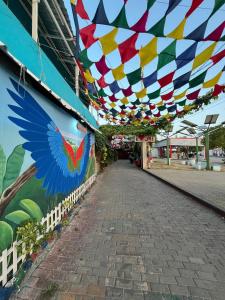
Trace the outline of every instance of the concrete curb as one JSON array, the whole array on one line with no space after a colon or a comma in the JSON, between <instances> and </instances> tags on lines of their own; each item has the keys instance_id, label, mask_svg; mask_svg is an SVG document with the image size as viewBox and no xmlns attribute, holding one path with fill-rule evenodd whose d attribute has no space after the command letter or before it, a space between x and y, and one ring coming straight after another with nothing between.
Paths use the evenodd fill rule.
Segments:
<instances>
[{"instance_id":1,"label":"concrete curb","mask_svg":"<svg viewBox=\"0 0 225 300\"><path fill-rule=\"evenodd\" d=\"M157 179L170 186L174 188L185 195L192 198L193 199L199 202L203 205L214 210L217 213L225 217L225 209L210 202L195 195L176 185L170 182L155 174L151 172L144 169L142 169L144 172Z\"/></svg>"}]
</instances>

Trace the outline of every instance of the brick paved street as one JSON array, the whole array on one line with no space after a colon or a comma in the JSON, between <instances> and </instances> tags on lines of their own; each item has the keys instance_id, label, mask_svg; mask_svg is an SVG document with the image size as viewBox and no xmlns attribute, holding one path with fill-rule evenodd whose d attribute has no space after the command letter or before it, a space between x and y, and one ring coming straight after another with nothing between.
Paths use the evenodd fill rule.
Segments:
<instances>
[{"instance_id":1,"label":"brick paved street","mask_svg":"<svg viewBox=\"0 0 225 300\"><path fill-rule=\"evenodd\" d=\"M47 258L24 284L19 294L13 299L48 299L67 300L71 299L88 300L112 299L135 300L169 300L200 299L225 300L225 223L223 219L211 210L203 206L124 161L119 161L107 169L98 178L97 183L82 203L79 215L75 217L71 225L67 227ZM53 292L48 293L53 283L57 284Z\"/></svg>"},{"instance_id":2,"label":"brick paved street","mask_svg":"<svg viewBox=\"0 0 225 300\"><path fill-rule=\"evenodd\" d=\"M186 170L178 169L180 170L170 169L154 169L154 168L147 170L156 175L186 191L220 208L225 211L225 172L202 171L198 171L190 167L189 166L190 170Z\"/></svg>"}]
</instances>

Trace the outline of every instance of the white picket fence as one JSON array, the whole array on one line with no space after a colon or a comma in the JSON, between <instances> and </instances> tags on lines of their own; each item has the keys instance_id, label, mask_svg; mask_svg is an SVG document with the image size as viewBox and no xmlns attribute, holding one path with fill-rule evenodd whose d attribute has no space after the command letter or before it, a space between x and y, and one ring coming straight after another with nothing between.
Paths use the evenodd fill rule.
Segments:
<instances>
[{"instance_id":1,"label":"white picket fence","mask_svg":"<svg viewBox=\"0 0 225 300\"><path fill-rule=\"evenodd\" d=\"M46 225L46 232L53 230L57 224L59 224L61 220L65 213L69 211L72 207L84 194L92 185L96 179L96 174L94 174L84 183L77 189L73 192L66 198L57 206L46 215L46 217L41 220L41 223ZM25 260L25 255L19 255L18 250L18 245L22 243L19 241L15 241L9 249L5 249L2 253L0 257L0 286L10 285L9 281L11 284L13 275L17 272L19 265ZM66 202L66 205L63 204Z\"/></svg>"}]
</instances>

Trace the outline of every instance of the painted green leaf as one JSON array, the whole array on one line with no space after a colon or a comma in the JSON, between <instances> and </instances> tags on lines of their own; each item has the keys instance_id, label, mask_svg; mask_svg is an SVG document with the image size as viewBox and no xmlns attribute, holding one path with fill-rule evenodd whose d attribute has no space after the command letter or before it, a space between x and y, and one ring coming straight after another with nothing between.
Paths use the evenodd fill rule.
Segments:
<instances>
[{"instance_id":1,"label":"painted green leaf","mask_svg":"<svg viewBox=\"0 0 225 300\"><path fill-rule=\"evenodd\" d=\"M0 252L2 252L2 251L10 246L13 240L13 231L10 225L7 223L3 221L0 221Z\"/></svg>"},{"instance_id":2,"label":"painted green leaf","mask_svg":"<svg viewBox=\"0 0 225 300\"><path fill-rule=\"evenodd\" d=\"M36 220L39 221L43 218L43 214L38 204L33 201L34 200L28 199L24 199L20 201L20 207L22 207L31 217L31 218Z\"/></svg>"},{"instance_id":3,"label":"painted green leaf","mask_svg":"<svg viewBox=\"0 0 225 300\"><path fill-rule=\"evenodd\" d=\"M16 180L20 173L21 169L24 159L25 151L22 147L22 145L17 145L19 146L16 146L9 157L8 156L6 167L5 175L3 181L3 190L4 190L12 184Z\"/></svg>"},{"instance_id":4,"label":"painted green leaf","mask_svg":"<svg viewBox=\"0 0 225 300\"><path fill-rule=\"evenodd\" d=\"M1 145L0 146L0 195L2 194L3 190L3 181L5 173L6 165L6 157L3 149Z\"/></svg>"},{"instance_id":5,"label":"painted green leaf","mask_svg":"<svg viewBox=\"0 0 225 300\"><path fill-rule=\"evenodd\" d=\"M21 210L16 210L18 211L15 211L6 215L5 218L6 219L18 225L19 225L24 222L29 220L30 219L32 218L25 212Z\"/></svg>"}]
</instances>

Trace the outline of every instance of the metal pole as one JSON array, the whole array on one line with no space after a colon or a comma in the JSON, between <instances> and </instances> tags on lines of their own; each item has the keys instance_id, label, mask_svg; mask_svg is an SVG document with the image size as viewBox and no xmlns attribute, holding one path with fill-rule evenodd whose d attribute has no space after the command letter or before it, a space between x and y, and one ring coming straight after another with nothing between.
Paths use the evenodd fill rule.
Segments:
<instances>
[{"instance_id":1,"label":"metal pole","mask_svg":"<svg viewBox=\"0 0 225 300\"><path fill-rule=\"evenodd\" d=\"M169 145L170 147L169 143L170 145L169 140L169 136L167 136L167 165L170 165L170 148Z\"/></svg>"},{"instance_id":2,"label":"metal pole","mask_svg":"<svg viewBox=\"0 0 225 300\"><path fill-rule=\"evenodd\" d=\"M75 67L75 86L76 94L79 98L79 69L77 65Z\"/></svg>"},{"instance_id":3,"label":"metal pole","mask_svg":"<svg viewBox=\"0 0 225 300\"><path fill-rule=\"evenodd\" d=\"M208 129L205 133L205 146L206 162L207 163L206 168L208 170L210 170L210 166L209 153L209 132Z\"/></svg>"},{"instance_id":4,"label":"metal pole","mask_svg":"<svg viewBox=\"0 0 225 300\"><path fill-rule=\"evenodd\" d=\"M196 137L196 163L198 163L199 159L199 155L198 142L198 137Z\"/></svg>"},{"instance_id":5,"label":"metal pole","mask_svg":"<svg viewBox=\"0 0 225 300\"><path fill-rule=\"evenodd\" d=\"M32 37L37 43L38 39L38 6L39 0L32 0Z\"/></svg>"}]
</instances>

